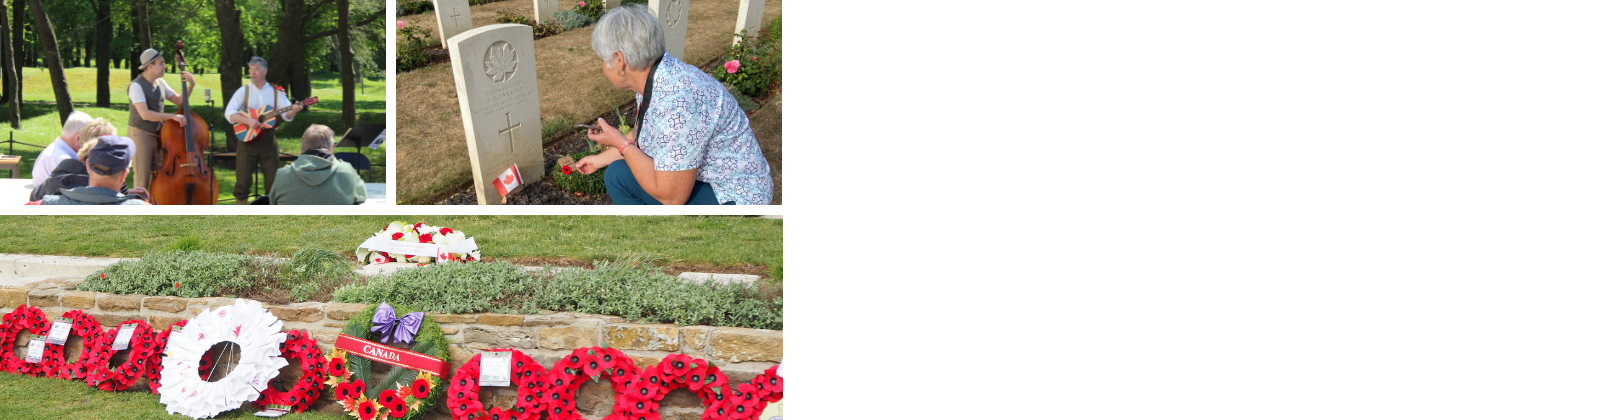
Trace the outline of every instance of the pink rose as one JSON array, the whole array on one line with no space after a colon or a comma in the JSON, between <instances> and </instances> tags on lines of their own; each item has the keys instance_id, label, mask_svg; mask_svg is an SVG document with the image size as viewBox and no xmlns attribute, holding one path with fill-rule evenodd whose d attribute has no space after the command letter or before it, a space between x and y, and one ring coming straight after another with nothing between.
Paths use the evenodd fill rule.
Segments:
<instances>
[{"instance_id":1,"label":"pink rose","mask_svg":"<svg viewBox=\"0 0 1600 420\"><path fill-rule=\"evenodd\" d=\"M397 21L398 28L400 29L404 29L405 25L405 22L403 21Z\"/></svg>"},{"instance_id":2,"label":"pink rose","mask_svg":"<svg viewBox=\"0 0 1600 420\"><path fill-rule=\"evenodd\" d=\"M585 2L581 1L578 4L579 7L583 7L585 6Z\"/></svg>"},{"instance_id":3,"label":"pink rose","mask_svg":"<svg viewBox=\"0 0 1600 420\"><path fill-rule=\"evenodd\" d=\"M725 63L724 67L728 73L736 73L739 68L741 64L740 64L739 60L732 60Z\"/></svg>"}]
</instances>

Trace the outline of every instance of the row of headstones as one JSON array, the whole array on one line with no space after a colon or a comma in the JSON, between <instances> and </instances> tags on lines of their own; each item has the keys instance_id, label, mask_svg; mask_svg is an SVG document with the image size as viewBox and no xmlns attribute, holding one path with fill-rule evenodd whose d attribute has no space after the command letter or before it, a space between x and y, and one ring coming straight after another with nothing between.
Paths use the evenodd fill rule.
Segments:
<instances>
[{"instance_id":1,"label":"row of headstones","mask_svg":"<svg viewBox=\"0 0 1600 420\"><path fill-rule=\"evenodd\" d=\"M474 183L479 204L501 204L528 179L537 180L544 172L536 70L534 64L534 29L528 25L500 24L472 28L468 0L434 0L440 34L450 55L473 173ZM660 21L664 30L668 52L675 57L684 57L689 0L649 0L649 9ZM755 37L759 31L765 0L741 0L735 28ZM558 0L534 0L538 23L552 22ZM618 7L621 0L605 0L607 9ZM528 63L519 63L520 55L527 55Z\"/></svg>"}]
</instances>

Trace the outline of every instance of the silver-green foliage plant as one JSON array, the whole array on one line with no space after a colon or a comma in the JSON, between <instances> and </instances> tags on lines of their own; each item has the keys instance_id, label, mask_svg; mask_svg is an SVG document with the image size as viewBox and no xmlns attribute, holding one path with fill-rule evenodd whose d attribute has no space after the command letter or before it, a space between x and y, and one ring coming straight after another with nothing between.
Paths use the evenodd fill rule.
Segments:
<instances>
[{"instance_id":1,"label":"silver-green foliage plant","mask_svg":"<svg viewBox=\"0 0 1600 420\"><path fill-rule=\"evenodd\" d=\"M531 292L532 276L519 266L504 262L490 263L454 263L433 265L411 269L400 270L391 275L370 278L365 284L349 284L335 291L333 297L336 302L405 304L423 311L450 313L470 313L490 310L493 303L510 300L520 301Z\"/></svg>"},{"instance_id":2,"label":"silver-green foliage plant","mask_svg":"<svg viewBox=\"0 0 1600 420\"><path fill-rule=\"evenodd\" d=\"M767 329L782 329L782 298L763 299L750 287L738 284L721 285L690 282L665 274L646 257L628 257L619 260L597 262L593 270L564 270L554 275L536 279L535 301L525 302L521 312L530 313L542 309L614 315L645 322L664 322L685 325L732 326Z\"/></svg>"},{"instance_id":3,"label":"silver-green foliage plant","mask_svg":"<svg viewBox=\"0 0 1600 420\"><path fill-rule=\"evenodd\" d=\"M79 290L123 294L139 294L157 296L199 297L222 296L227 290L236 290L248 287L268 275L270 263L254 256L230 254L221 254L202 251L155 251L138 260L118 262L88 276L77 288Z\"/></svg>"},{"instance_id":4,"label":"silver-green foliage plant","mask_svg":"<svg viewBox=\"0 0 1600 420\"><path fill-rule=\"evenodd\" d=\"M594 24L597 20L589 16L570 10L561 10L554 13L554 18L564 30L570 30L579 28Z\"/></svg>"}]
</instances>

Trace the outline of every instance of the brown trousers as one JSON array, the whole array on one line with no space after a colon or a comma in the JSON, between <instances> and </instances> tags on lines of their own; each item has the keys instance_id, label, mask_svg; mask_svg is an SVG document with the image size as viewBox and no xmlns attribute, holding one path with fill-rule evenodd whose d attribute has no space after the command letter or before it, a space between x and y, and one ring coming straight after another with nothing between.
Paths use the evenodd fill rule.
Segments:
<instances>
[{"instance_id":1,"label":"brown trousers","mask_svg":"<svg viewBox=\"0 0 1600 420\"><path fill-rule=\"evenodd\" d=\"M250 142L241 142L237 144L236 170L236 183L233 190L233 195L236 200L236 204L248 204L249 197L253 180L252 175L258 170L262 171L263 182L261 195L270 195L275 176L280 166L280 152L275 137L276 129L271 130L263 130L256 139Z\"/></svg>"},{"instance_id":2,"label":"brown trousers","mask_svg":"<svg viewBox=\"0 0 1600 420\"><path fill-rule=\"evenodd\" d=\"M132 188L148 188L153 176L155 163L154 158L159 142L158 134L149 132L129 126L128 130L129 136L135 144L135 155L133 161L133 179Z\"/></svg>"}]
</instances>

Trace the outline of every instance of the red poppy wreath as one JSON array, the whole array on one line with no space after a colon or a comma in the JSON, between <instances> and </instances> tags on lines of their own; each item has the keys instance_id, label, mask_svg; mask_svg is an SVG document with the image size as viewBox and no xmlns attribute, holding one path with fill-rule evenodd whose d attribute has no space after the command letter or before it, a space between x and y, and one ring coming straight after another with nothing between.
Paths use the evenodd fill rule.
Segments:
<instances>
[{"instance_id":1,"label":"red poppy wreath","mask_svg":"<svg viewBox=\"0 0 1600 420\"><path fill-rule=\"evenodd\" d=\"M486 410L479 399L479 380L481 372L480 365L482 354L475 355L457 370L450 381L447 397L447 403L453 419L464 420L524 420L536 418L544 402L540 397L545 391L544 379L547 373L543 367L529 356L513 349L491 349L490 352L511 352L510 368L511 384L517 391L515 408L510 410L502 410L498 407L492 407Z\"/></svg>"},{"instance_id":2,"label":"red poppy wreath","mask_svg":"<svg viewBox=\"0 0 1600 420\"><path fill-rule=\"evenodd\" d=\"M638 378L639 369L634 366L632 359L616 349L605 347L579 348L556 363L546 376L546 393L543 397L543 410L552 419L579 419L575 406L575 393L586 377L596 380L608 379L614 391L619 395L614 412L621 413L621 394Z\"/></svg>"},{"instance_id":3,"label":"red poppy wreath","mask_svg":"<svg viewBox=\"0 0 1600 420\"><path fill-rule=\"evenodd\" d=\"M152 364L153 356L157 354L154 350L156 337L155 331L144 321L135 319L124 322L117 327L99 335L93 346L86 350L88 370L86 381L89 385L105 391L120 391L126 389L144 376ZM113 350L117 336L123 328L131 325L133 329L125 350ZM112 357L119 351L128 351L127 361L114 368L110 366Z\"/></svg>"},{"instance_id":4,"label":"red poppy wreath","mask_svg":"<svg viewBox=\"0 0 1600 420\"><path fill-rule=\"evenodd\" d=\"M93 354L94 343L99 339L103 332L99 324L91 314L80 310L73 310L66 313L62 316L70 321L72 325L69 337L75 335L81 338L81 351L76 361L61 364L52 372L47 373L47 376L72 380L79 380L87 378L90 365L89 361ZM64 357L66 346L60 345Z\"/></svg>"},{"instance_id":5,"label":"red poppy wreath","mask_svg":"<svg viewBox=\"0 0 1600 420\"><path fill-rule=\"evenodd\" d=\"M17 336L24 331L36 336L44 337L53 325L39 308L24 304L4 316L5 328L0 334L0 359L0 363L7 372L38 377L54 370L62 363L61 346L46 345L41 361L37 363L27 363L24 357L18 357L14 348Z\"/></svg>"},{"instance_id":6,"label":"red poppy wreath","mask_svg":"<svg viewBox=\"0 0 1600 420\"><path fill-rule=\"evenodd\" d=\"M287 338L281 347L281 357L291 360L298 360L303 374L292 389L280 391L270 385L261 392L261 398L255 402L257 407L267 409L269 405L286 406L291 407L293 412L303 412L321 395L323 382L327 380L328 368L328 361L319 348L316 341L304 331L292 330L287 332Z\"/></svg>"},{"instance_id":7,"label":"red poppy wreath","mask_svg":"<svg viewBox=\"0 0 1600 420\"><path fill-rule=\"evenodd\" d=\"M161 360L165 353L169 339L174 330L179 330L188 324L188 320L179 320L155 336L152 355L147 363L151 365L147 372L146 376L149 380L149 387L152 393L159 395L159 391L163 368Z\"/></svg>"}]
</instances>

